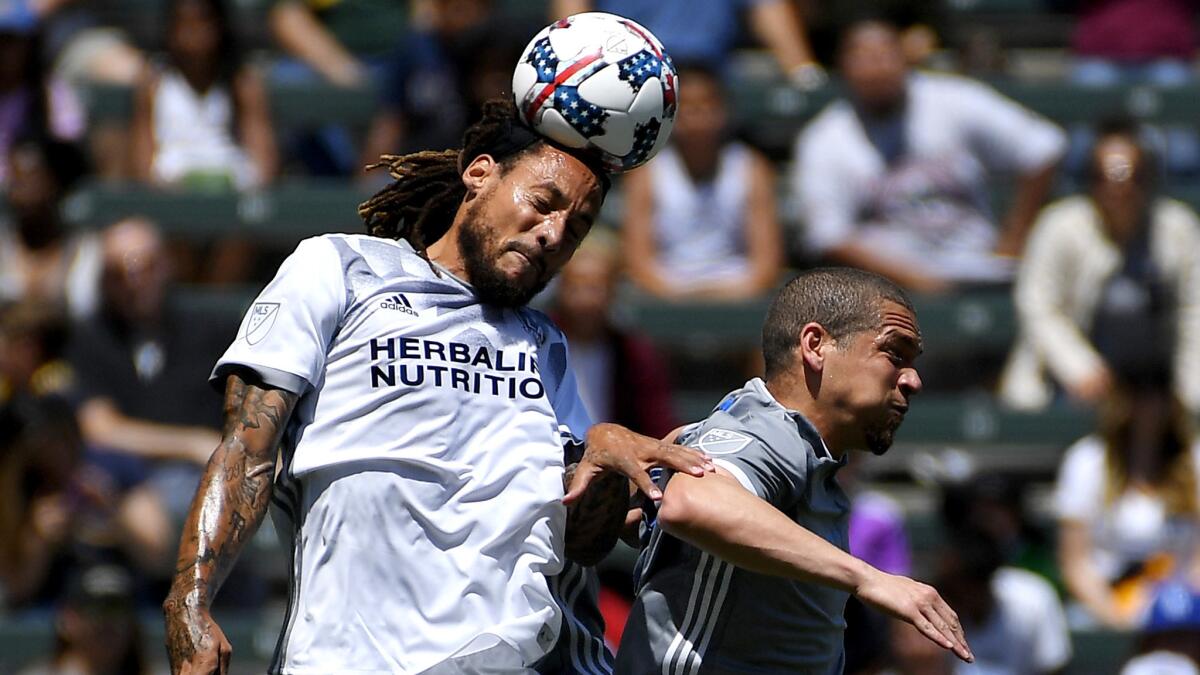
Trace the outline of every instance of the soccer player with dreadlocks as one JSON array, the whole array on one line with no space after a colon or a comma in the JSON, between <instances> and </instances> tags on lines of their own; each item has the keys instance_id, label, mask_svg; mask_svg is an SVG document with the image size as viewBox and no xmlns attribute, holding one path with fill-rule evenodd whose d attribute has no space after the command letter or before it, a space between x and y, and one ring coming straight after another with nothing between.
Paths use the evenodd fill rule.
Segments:
<instances>
[{"instance_id":1,"label":"soccer player with dreadlocks","mask_svg":"<svg viewBox=\"0 0 1200 675\"><path fill-rule=\"evenodd\" d=\"M654 499L661 496L645 471L654 464L699 476L715 468L698 452L645 438L613 425L590 425L567 365L565 338L546 317L524 306L566 263L593 223L608 186L606 175L586 158L554 145L519 123L511 103L492 102L464 136L462 149L382 158L394 181L358 209L370 235L327 235L303 241L256 300L211 379L224 388L226 421L222 441L209 461L185 526L172 590L164 604L169 655L174 673L227 673L231 648L208 609L238 554L271 505L276 528L291 535L291 594L271 673L524 673L554 645L561 621L547 578L559 573L565 556L592 563L612 545L629 499L628 478ZM583 460L564 509L564 447L585 444Z\"/></svg>"}]
</instances>

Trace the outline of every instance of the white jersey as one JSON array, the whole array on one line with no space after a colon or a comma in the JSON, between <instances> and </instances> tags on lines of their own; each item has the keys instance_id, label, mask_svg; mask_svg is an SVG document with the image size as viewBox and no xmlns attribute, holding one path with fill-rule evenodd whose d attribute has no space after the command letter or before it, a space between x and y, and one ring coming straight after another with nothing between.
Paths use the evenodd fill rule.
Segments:
<instances>
[{"instance_id":1,"label":"white jersey","mask_svg":"<svg viewBox=\"0 0 1200 675\"><path fill-rule=\"evenodd\" d=\"M360 235L328 235L303 241L251 307L234 342L212 374L218 380L238 366L251 368L268 384L301 394L283 439L284 464L273 499L279 529L292 534L292 593L272 672L292 675L342 673L420 673L452 659L487 650L491 667L504 660L510 673L538 660L555 643L561 618L545 578L561 570L565 522L563 498L564 442L581 439L590 423L568 367L565 338L543 314L527 309L510 310L481 305L469 285L443 270L438 273L406 243Z\"/></svg>"}]
</instances>

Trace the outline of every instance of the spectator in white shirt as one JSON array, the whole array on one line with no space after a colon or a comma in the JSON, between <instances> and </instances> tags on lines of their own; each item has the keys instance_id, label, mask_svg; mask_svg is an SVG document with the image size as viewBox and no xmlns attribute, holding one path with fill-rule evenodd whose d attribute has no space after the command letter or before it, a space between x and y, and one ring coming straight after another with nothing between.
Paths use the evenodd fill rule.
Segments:
<instances>
[{"instance_id":1,"label":"spectator in white shirt","mask_svg":"<svg viewBox=\"0 0 1200 675\"><path fill-rule=\"evenodd\" d=\"M799 200L807 246L821 258L883 274L916 291L943 291L961 283L1006 281L1012 274L1012 257L1020 254L1029 225L1048 193L1066 142L1061 129L980 83L952 76L910 72L896 28L874 20L852 24L844 36L839 62L850 96L832 103L810 123L798 140L792 188ZM994 172L1016 175L1016 187L1009 213L997 225L989 207L988 183Z\"/></svg>"},{"instance_id":2,"label":"spectator in white shirt","mask_svg":"<svg viewBox=\"0 0 1200 675\"><path fill-rule=\"evenodd\" d=\"M1059 529L1059 561L1067 588L1080 607L1078 624L1097 623L1122 629L1142 625L1154 588L1171 574L1188 571L1189 561L1200 561L1200 446L1191 430L1187 414L1161 383L1121 389L1109 399L1102 413L1099 432L1080 440L1068 449L1059 472L1055 498Z\"/></svg>"},{"instance_id":3,"label":"spectator in white shirt","mask_svg":"<svg viewBox=\"0 0 1200 675\"><path fill-rule=\"evenodd\" d=\"M1176 394L1192 412L1200 411L1200 249L1200 219L1190 207L1155 193L1156 161L1135 124L1115 120L1101 125L1091 159L1089 193L1066 198L1046 207L1035 224L1016 282L1015 298L1021 334L1001 381L1000 394L1006 403L1018 409L1042 409L1054 399L1057 389L1084 403L1095 404L1112 389L1115 371L1163 369L1161 376L1173 382Z\"/></svg>"}]
</instances>

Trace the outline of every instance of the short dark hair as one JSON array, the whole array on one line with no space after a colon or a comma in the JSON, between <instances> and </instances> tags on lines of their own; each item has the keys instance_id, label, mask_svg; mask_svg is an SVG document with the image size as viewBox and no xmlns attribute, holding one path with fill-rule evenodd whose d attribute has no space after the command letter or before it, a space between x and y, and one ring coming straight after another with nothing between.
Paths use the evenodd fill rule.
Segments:
<instances>
[{"instance_id":1,"label":"short dark hair","mask_svg":"<svg viewBox=\"0 0 1200 675\"><path fill-rule=\"evenodd\" d=\"M774 298L767 312L762 331L762 347L767 377L771 378L791 366L799 334L804 325L811 322L819 323L835 341L880 326L882 301L892 301L912 311L913 306L905 291L893 282L877 274L853 268L830 267L813 269L802 273L785 285Z\"/></svg>"}]
</instances>

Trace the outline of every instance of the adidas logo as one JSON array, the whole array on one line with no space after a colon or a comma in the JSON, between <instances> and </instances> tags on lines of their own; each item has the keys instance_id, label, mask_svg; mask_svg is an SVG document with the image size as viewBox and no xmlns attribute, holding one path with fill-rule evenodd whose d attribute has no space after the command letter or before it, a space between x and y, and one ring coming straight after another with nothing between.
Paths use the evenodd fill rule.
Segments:
<instances>
[{"instance_id":1,"label":"adidas logo","mask_svg":"<svg viewBox=\"0 0 1200 675\"><path fill-rule=\"evenodd\" d=\"M418 312L412 306L410 302L404 294L398 293L391 297L382 301L380 305L383 309L396 310L414 316L419 316Z\"/></svg>"}]
</instances>

